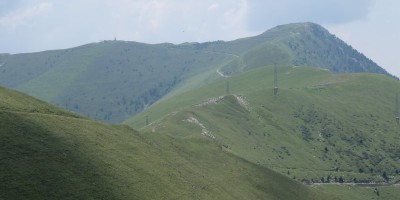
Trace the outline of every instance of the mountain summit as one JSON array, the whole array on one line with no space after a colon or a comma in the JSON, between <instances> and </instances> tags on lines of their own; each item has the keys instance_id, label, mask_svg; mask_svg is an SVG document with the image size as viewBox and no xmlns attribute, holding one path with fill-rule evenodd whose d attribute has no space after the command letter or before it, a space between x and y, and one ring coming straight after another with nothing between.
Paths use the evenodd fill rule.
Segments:
<instances>
[{"instance_id":1,"label":"mountain summit","mask_svg":"<svg viewBox=\"0 0 400 200\"><path fill-rule=\"evenodd\" d=\"M240 42L257 41L257 45L245 52L240 60L241 67L234 63L229 65L226 69L228 71L236 71L241 69L245 69L263 66L267 64L289 64L297 66L310 66L328 69L333 72L338 73L347 73L364 72L385 74L391 76L388 72L379 66L374 62L338 38L320 25L308 22L306 23L296 23L277 26L257 36L248 38Z\"/></svg>"}]
</instances>

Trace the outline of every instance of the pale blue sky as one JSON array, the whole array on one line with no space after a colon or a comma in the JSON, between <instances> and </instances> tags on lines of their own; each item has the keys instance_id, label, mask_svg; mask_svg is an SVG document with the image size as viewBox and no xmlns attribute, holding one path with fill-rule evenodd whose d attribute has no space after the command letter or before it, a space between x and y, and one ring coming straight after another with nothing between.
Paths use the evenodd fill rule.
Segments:
<instances>
[{"instance_id":1,"label":"pale blue sky","mask_svg":"<svg viewBox=\"0 0 400 200\"><path fill-rule=\"evenodd\" d=\"M310 21L320 24L387 70L400 77L400 60L398 55L400 43L400 15L398 11L400 1L396 0L268 0L131 0L0 0L0 53L15 53L30 52L73 47L88 43L113 39L116 35L117 39L150 43L170 42L174 43L191 42L195 41L200 42L218 40L230 40L260 34L268 29L281 24Z\"/></svg>"}]
</instances>

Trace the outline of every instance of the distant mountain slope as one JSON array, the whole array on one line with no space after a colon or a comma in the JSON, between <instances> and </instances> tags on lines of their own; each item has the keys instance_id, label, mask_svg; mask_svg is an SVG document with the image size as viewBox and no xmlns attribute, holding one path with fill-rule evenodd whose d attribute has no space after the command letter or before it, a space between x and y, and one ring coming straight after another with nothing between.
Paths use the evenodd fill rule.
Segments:
<instances>
[{"instance_id":1,"label":"distant mountain slope","mask_svg":"<svg viewBox=\"0 0 400 200\"><path fill-rule=\"evenodd\" d=\"M190 138L182 139L156 133L141 134L125 126L116 126L106 125L76 116L17 92L11 91L0 87L0 199L164 199L301 199L336 199L332 197L326 197L318 190L301 184L265 168L257 166L231 154L205 138L195 136Z\"/></svg>"},{"instance_id":2,"label":"distant mountain slope","mask_svg":"<svg viewBox=\"0 0 400 200\"><path fill-rule=\"evenodd\" d=\"M396 95L399 91L399 82L386 76L374 74L332 74L326 70L285 66L279 66L278 96L273 96L273 68L266 67L254 70L229 78L229 90L226 79L198 89L191 91L156 104L145 111L125 122L131 126L145 130L187 137L194 135L203 135L210 138L236 155L256 164L269 167L300 181L311 182L395 182L400 180L400 147L397 141L400 141L399 126L396 122ZM150 121L146 127L146 116Z\"/></svg>"},{"instance_id":3,"label":"distant mountain slope","mask_svg":"<svg viewBox=\"0 0 400 200\"><path fill-rule=\"evenodd\" d=\"M16 89L56 105L89 117L93 119L115 123L120 122L137 113L169 94L168 97L199 87L227 75L235 74L258 67L277 64L289 64L299 66L311 66L325 68L337 73L369 72L389 75L386 71L317 24L309 23L297 23L278 26L260 35L226 42L220 41L201 43L187 43L176 45L166 43L154 45L133 42L115 41L107 41L90 44L70 49L11 55L7 54L0 54L0 85Z\"/></svg>"},{"instance_id":4,"label":"distant mountain slope","mask_svg":"<svg viewBox=\"0 0 400 200\"><path fill-rule=\"evenodd\" d=\"M86 45L80 47L69 49L26 54L6 55L0 58L0 81L1 85L14 88L56 105L82 114L95 119L111 122L117 122L135 114L156 101L188 77L208 69L215 64L233 57L225 54L213 54L196 51L191 51L169 48L169 44L151 45L132 42L112 41L107 41L99 43Z\"/></svg>"}]
</instances>

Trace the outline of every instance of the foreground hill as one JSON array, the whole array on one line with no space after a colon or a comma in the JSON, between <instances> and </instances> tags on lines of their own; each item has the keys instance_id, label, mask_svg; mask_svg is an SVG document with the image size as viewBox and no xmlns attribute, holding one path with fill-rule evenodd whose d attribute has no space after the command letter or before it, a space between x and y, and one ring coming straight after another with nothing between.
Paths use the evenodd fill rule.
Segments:
<instances>
[{"instance_id":1,"label":"foreground hill","mask_svg":"<svg viewBox=\"0 0 400 200\"><path fill-rule=\"evenodd\" d=\"M326 70L288 66L280 66L278 76L279 89L277 95L273 95L273 66L252 70L248 72L175 97L156 104L125 123L148 131L154 131L165 134L173 134L183 138L199 135L204 135L234 154L258 165L271 168L296 180L310 183L321 182L348 182L352 183L363 182L395 183L399 181L400 151L398 141L400 141L399 126L396 122L396 94L400 85L397 80L382 75L372 74L333 74ZM150 123L146 127L146 116Z\"/></svg>"},{"instance_id":2,"label":"foreground hill","mask_svg":"<svg viewBox=\"0 0 400 200\"><path fill-rule=\"evenodd\" d=\"M230 74L237 74L247 70L272 64L292 64L298 66L311 66L325 68L337 73L366 72L388 74L386 71L317 24L309 23L300 23L278 26L260 35L226 42L222 41L199 43L186 43L178 45L168 44L159 44L153 45L133 42L115 41L107 41L90 44L70 49L11 55L7 54L0 54L0 85L16 89L53 104L95 119L114 123L123 121L129 117L136 114L166 95L171 96L199 87Z\"/></svg>"},{"instance_id":3,"label":"foreground hill","mask_svg":"<svg viewBox=\"0 0 400 200\"><path fill-rule=\"evenodd\" d=\"M0 199L336 199L331 196L327 197L317 189L305 186L268 169L251 163L229 153L205 137L195 135L181 139L164 134L152 133L142 134L125 126L114 126L102 124L61 110L22 94L0 87Z\"/></svg>"}]
</instances>

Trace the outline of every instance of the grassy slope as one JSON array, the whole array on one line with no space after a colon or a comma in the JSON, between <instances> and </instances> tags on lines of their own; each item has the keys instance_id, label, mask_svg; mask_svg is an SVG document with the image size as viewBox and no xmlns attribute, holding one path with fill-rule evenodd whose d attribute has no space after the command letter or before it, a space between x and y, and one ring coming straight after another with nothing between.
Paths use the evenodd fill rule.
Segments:
<instances>
[{"instance_id":1,"label":"grassy slope","mask_svg":"<svg viewBox=\"0 0 400 200\"><path fill-rule=\"evenodd\" d=\"M315 187L325 192L326 194L331 195L336 195L343 199L360 200L381 200L394 199L392 200L398 199L398 198L400 194L400 190L399 186L395 186L373 187L360 187L344 185L340 186L341 185L331 185L327 186L319 186Z\"/></svg>"},{"instance_id":2,"label":"grassy slope","mask_svg":"<svg viewBox=\"0 0 400 200\"><path fill-rule=\"evenodd\" d=\"M254 163L273 168L277 171L300 180L306 179L316 181L327 180L329 175L331 181L342 177L346 182L359 181L384 181L381 175L385 172L392 180L398 180L399 153L400 149L397 143L400 138L397 125L394 118L395 94L398 90L398 83L394 80L381 75L363 74L334 75L327 71L309 68L279 67L279 94L275 98L272 91L273 73L272 68L265 68L251 71L242 75L229 78L231 93L242 95L249 104L249 112L239 105L233 96L226 97L220 103L203 106L193 106L213 97L226 95L226 81L221 81L211 85L176 97L157 104L126 122L133 127L160 132L173 133L186 137L188 135L202 133L201 127L187 122L187 118L194 117L216 136L217 144L228 146L231 152ZM145 126L145 115L153 122L149 126Z\"/></svg>"},{"instance_id":3,"label":"grassy slope","mask_svg":"<svg viewBox=\"0 0 400 200\"><path fill-rule=\"evenodd\" d=\"M142 134L125 126L111 126L92 121L58 109L19 93L0 88L0 142L0 199L322 199L324 195L319 190L302 185L266 168L255 165L231 154L206 138L197 136L179 139L165 134L151 133ZM325 199L335 199L330 197Z\"/></svg>"},{"instance_id":4,"label":"grassy slope","mask_svg":"<svg viewBox=\"0 0 400 200\"><path fill-rule=\"evenodd\" d=\"M207 71L220 63L232 59L232 55L217 53L203 52L195 50L184 50L175 48L172 44L151 45L133 42L113 41L106 41L82 46L70 49L50 51L27 54L5 55L0 58L0 79L2 85L13 88L72 111L77 112L95 119L111 122L118 122L140 111L172 90L178 85L195 74Z\"/></svg>"},{"instance_id":5,"label":"grassy slope","mask_svg":"<svg viewBox=\"0 0 400 200\"><path fill-rule=\"evenodd\" d=\"M0 87L0 111L5 111L33 113L60 115L78 118L82 118L81 116L54 107L40 100L35 99L24 94L16 91Z\"/></svg>"}]
</instances>

